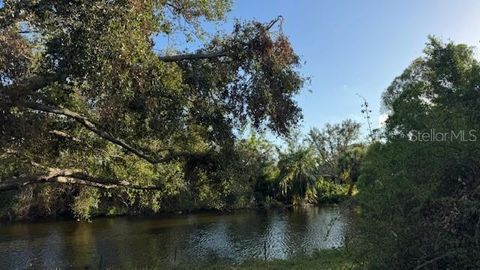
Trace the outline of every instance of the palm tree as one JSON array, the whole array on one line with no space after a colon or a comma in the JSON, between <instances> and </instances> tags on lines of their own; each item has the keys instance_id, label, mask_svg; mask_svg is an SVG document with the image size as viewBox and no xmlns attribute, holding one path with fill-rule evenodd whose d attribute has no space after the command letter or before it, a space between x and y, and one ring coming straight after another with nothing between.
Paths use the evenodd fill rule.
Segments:
<instances>
[{"instance_id":1,"label":"palm tree","mask_svg":"<svg viewBox=\"0 0 480 270\"><path fill-rule=\"evenodd\" d=\"M316 163L312 149L308 147L301 146L301 147L289 148L286 153L280 153L279 158L278 167L280 171L279 176L279 184L283 197L290 199L294 199L303 200L309 190L314 190L314 186L316 179L315 173Z\"/></svg>"},{"instance_id":2,"label":"palm tree","mask_svg":"<svg viewBox=\"0 0 480 270\"><path fill-rule=\"evenodd\" d=\"M362 144L354 145L339 158L338 166L338 170L340 174L340 177L344 182L349 184L348 196L351 196L353 192L353 188L360 174L360 169L363 158L365 154L365 148Z\"/></svg>"}]
</instances>

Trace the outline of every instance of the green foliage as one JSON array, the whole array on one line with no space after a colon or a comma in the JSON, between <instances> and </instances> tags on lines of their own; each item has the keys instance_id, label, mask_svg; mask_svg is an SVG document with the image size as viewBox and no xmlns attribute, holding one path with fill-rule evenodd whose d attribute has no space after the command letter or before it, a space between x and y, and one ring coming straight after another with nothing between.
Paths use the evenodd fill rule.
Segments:
<instances>
[{"instance_id":1,"label":"green foliage","mask_svg":"<svg viewBox=\"0 0 480 270\"><path fill-rule=\"evenodd\" d=\"M315 203L322 204L330 204L339 203L343 201L348 197L349 187L346 185L337 184L331 181L327 180L323 178L321 178L316 181L315 186Z\"/></svg>"},{"instance_id":2,"label":"green foliage","mask_svg":"<svg viewBox=\"0 0 480 270\"><path fill-rule=\"evenodd\" d=\"M85 188L80 190L79 194L75 198L72 206L74 215L77 219L88 220L92 216L92 212L99 208L98 206L100 195L98 190L91 188Z\"/></svg>"},{"instance_id":3,"label":"green foliage","mask_svg":"<svg viewBox=\"0 0 480 270\"><path fill-rule=\"evenodd\" d=\"M353 188L359 177L361 169L365 154L365 147L362 145L355 145L341 155L338 160L338 170L340 173L340 177L344 183L348 183L349 187L348 191L348 195L351 196L353 192Z\"/></svg>"},{"instance_id":4,"label":"green foliage","mask_svg":"<svg viewBox=\"0 0 480 270\"><path fill-rule=\"evenodd\" d=\"M276 158L277 154L273 144L268 141L264 138L253 133L250 137L245 140L241 140L237 145L237 151L239 154L239 160L241 160L238 169L239 174L236 176L237 182L248 183L253 193L253 198L248 199L251 201L253 199L257 205L268 205L272 199L276 199L279 192L278 177L278 168L276 165ZM242 181L237 180L242 179Z\"/></svg>"},{"instance_id":5,"label":"green foliage","mask_svg":"<svg viewBox=\"0 0 480 270\"><path fill-rule=\"evenodd\" d=\"M198 1L115 0L75 1L32 0L24 1L5 0L0 10L0 154L0 191L14 189L4 195L0 208L4 218L16 219L63 215L86 219L93 215L112 214L152 214L162 210L245 207L276 195L276 171L273 159L265 157L268 146L258 140L243 141L236 138L236 131L251 127L255 130L268 130L285 137L301 118L301 112L294 99L303 86L304 79L298 71L300 60L279 26L279 19L266 23L253 22L235 23L231 34L208 33L202 28L205 22L221 23L232 5L230 0ZM170 39L179 36L189 41L198 37L205 46L194 52L186 53L172 47L158 48L157 40ZM141 187L157 187L153 191Z\"/></svg>"},{"instance_id":6,"label":"green foliage","mask_svg":"<svg viewBox=\"0 0 480 270\"><path fill-rule=\"evenodd\" d=\"M360 169L364 154L364 145L354 143L358 138L360 124L347 120L341 124L333 125L328 125L321 131L312 129L306 141L300 142L298 137L294 137L288 141L288 149L279 152L278 171L278 182L281 193L280 198L284 201L295 203L337 203L342 201L352 194Z\"/></svg>"},{"instance_id":7,"label":"green foliage","mask_svg":"<svg viewBox=\"0 0 480 270\"><path fill-rule=\"evenodd\" d=\"M368 269L475 269L480 267L478 240L480 210L478 188L480 184L478 166L480 145L476 139L476 132L480 127L475 116L480 107L478 92L480 81L480 65L474 57L472 49L464 45L446 44L432 38L426 48L424 57L417 59L392 84L384 94L385 106L390 112L385 133L386 140L370 146L365 157L358 187L359 217L352 243L357 249L359 257L365 262ZM452 133L464 132L463 138Z\"/></svg>"},{"instance_id":8,"label":"green foliage","mask_svg":"<svg viewBox=\"0 0 480 270\"><path fill-rule=\"evenodd\" d=\"M320 130L315 128L311 129L308 135L308 140L315 152L318 165L318 173L324 177L327 177L333 180L341 180L342 169L339 164L340 161L352 147L354 147L359 138L360 132L360 124L350 120L346 120L339 124L327 124L324 129Z\"/></svg>"},{"instance_id":9,"label":"green foliage","mask_svg":"<svg viewBox=\"0 0 480 270\"><path fill-rule=\"evenodd\" d=\"M319 178L320 166L329 165L336 178L340 179L337 163L340 156L358 136L359 125L350 121L328 127L318 144L336 142L337 148L321 157L310 145L303 142L280 151L262 137L237 138L240 130L251 129L254 133L267 131L286 139L303 115L295 99L306 79L299 73L300 59L283 33L279 17L268 23L252 22L235 22L231 34L205 32L204 23L221 23L232 5L230 0L200 1L113 0L74 1L32 0L25 1L5 0L0 10L0 170L0 192L6 192L0 204L0 213L4 218L19 219L62 215L86 220L96 215L135 214L154 214L160 211L231 208L273 204L278 201L289 203L301 203L316 196L315 182ZM173 47L158 48L161 39L184 38L188 41L198 38L204 46L196 51L187 53Z\"/></svg>"},{"instance_id":10,"label":"green foliage","mask_svg":"<svg viewBox=\"0 0 480 270\"><path fill-rule=\"evenodd\" d=\"M308 191L312 189L316 179L314 174L315 164L311 149L307 148L300 148L292 152L282 153L278 164L279 170L279 182L282 194L285 198L294 202L301 201L306 196Z\"/></svg>"}]
</instances>

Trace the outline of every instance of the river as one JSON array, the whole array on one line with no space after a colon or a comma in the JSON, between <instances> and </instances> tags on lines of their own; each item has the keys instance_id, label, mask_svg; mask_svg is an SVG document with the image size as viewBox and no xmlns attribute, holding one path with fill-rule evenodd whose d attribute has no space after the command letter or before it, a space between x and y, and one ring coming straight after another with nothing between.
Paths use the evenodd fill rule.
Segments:
<instances>
[{"instance_id":1,"label":"river","mask_svg":"<svg viewBox=\"0 0 480 270\"><path fill-rule=\"evenodd\" d=\"M348 219L337 207L307 207L281 210L243 210L225 214L190 214L156 218L122 217L96 219L92 222L59 221L26 223L0 224L0 269L49 268L106 268L123 269L184 264L206 264L217 261L225 261L237 263L250 258L267 259L283 259L302 254L308 254L318 249L329 249L343 246Z\"/></svg>"}]
</instances>

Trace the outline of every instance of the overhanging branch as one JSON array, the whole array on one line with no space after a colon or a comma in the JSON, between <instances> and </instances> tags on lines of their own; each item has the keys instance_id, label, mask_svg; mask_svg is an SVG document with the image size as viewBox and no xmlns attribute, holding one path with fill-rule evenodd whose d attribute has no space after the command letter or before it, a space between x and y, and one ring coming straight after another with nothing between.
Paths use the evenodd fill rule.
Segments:
<instances>
[{"instance_id":1,"label":"overhanging branch","mask_svg":"<svg viewBox=\"0 0 480 270\"><path fill-rule=\"evenodd\" d=\"M161 56L158 58L162 61L167 62L176 62L180 61L193 60L210 59L229 56L226 52L219 51L221 52L204 53L188 54L175 55L167 56Z\"/></svg>"},{"instance_id":2,"label":"overhanging branch","mask_svg":"<svg viewBox=\"0 0 480 270\"><path fill-rule=\"evenodd\" d=\"M0 182L0 191L18 190L27 186L49 183L59 183L66 184L87 186L105 189L127 188L139 190L162 190L164 186L148 185L139 185L133 184L127 181L119 180L105 180L88 175L78 170L70 169L50 169L48 174L44 175L36 175L12 179Z\"/></svg>"},{"instance_id":3,"label":"overhanging branch","mask_svg":"<svg viewBox=\"0 0 480 270\"><path fill-rule=\"evenodd\" d=\"M162 61L167 62L175 62L193 60L211 59L223 57L233 56L224 51L216 51L218 52L203 53L181 54L177 55L165 56L161 56L158 58ZM269 31L274 25L283 20L283 16L278 16L278 17L269 22L270 23L263 24L264 30Z\"/></svg>"},{"instance_id":4,"label":"overhanging branch","mask_svg":"<svg viewBox=\"0 0 480 270\"><path fill-rule=\"evenodd\" d=\"M43 88L56 81L59 81L64 77L57 74L51 74L47 75L36 75L22 81L16 83L12 85L0 85L0 89L4 89L8 91L3 91L11 98L15 98L20 96L24 96L32 93Z\"/></svg>"},{"instance_id":5,"label":"overhanging branch","mask_svg":"<svg viewBox=\"0 0 480 270\"><path fill-rule=\"evenodd\" d=\"M119 146L141 158L151 163L155 164L160 162L159 160L148 155L142 151L132 146L120 139L115 137L109 133L100 129L91 121L87 118L77 113L65 108L55 108L40 104L34 103L28 103L27 107L34 110L65 116L72 119L81 124L86 128L104 139L108 140L114 144Z\"/></svg>"},{"instance_id":6,"label":"overhanging branch","mask_svg":"<svg viewBox=\"0 0 480 270\"><path fill-rule=\"evenodd\" d=\"M204 153L178 152L169 151L171 152L169 154L161 158L152 156L120 139L115 137L109 133L97 127L98 126L86 117L81 115L80 114L65 108L56 108L41 104L35 103L26 103L25 106L30 109L43 112L65 116L69 118L74 120L82 125L86 128L102 138L118 146L135 155L140 158L145 160L152 164L167 163L175 160L180 158L189 157L202 157L208 154Z\"/></svg>"}]
</instances>

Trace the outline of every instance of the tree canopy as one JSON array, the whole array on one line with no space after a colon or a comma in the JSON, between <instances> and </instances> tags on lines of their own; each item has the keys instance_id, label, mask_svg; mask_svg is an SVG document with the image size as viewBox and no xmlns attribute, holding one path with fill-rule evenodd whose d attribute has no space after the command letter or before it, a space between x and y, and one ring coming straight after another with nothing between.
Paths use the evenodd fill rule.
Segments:
<instances>
[{"instance_id":1,"label":"tree canopy","mask_svg":"<svg viewBox=\"0 0 480 270\"><path fill-rule=\"evenodd\" d=\"M361 257L373 268L420 269L474 269L479 267L479 193L479 148L478 137L479 123L475 116L480 108L479 89L480 65L474 56L473 49L461 44L447 43L431 38L425 49L423 56L415 60L391 85L384 93L384 104L389 114L385 131L385 141L372 144L367 151L359 182L359 195L358 200L361 213L355 237Z\"/></svg>"},{"instance_id":2,"label":"tree canopy","mask_svg":"<svg viewBox=\"0 0 480 270\"><path fill-rule=\"evenodd\" d=\"M87 186L105 189L127 187L131 189L164 191L172 179L196 178L202 168L214 171L212 165L221 171L222 156L231 155L234 148L236 131L248 127L260 130L268 130L285 137L301 118L301 112L294 99L305 81L298 70L300 62L288 39L281 31L281 17L268 22L236 22L230 34L208 33L200 27L206 21L221 23L232 4L226 0L207 1L171 0L122 0L68 1L34 0L25 1L5 0L0 10L0 164L2 168L0 190L24 189L29 185L52 182ZM159 49L160 41L174 37L201 38L205 46L192 52L182 51L170 46Z\"/></svg>"}]
</instances>

